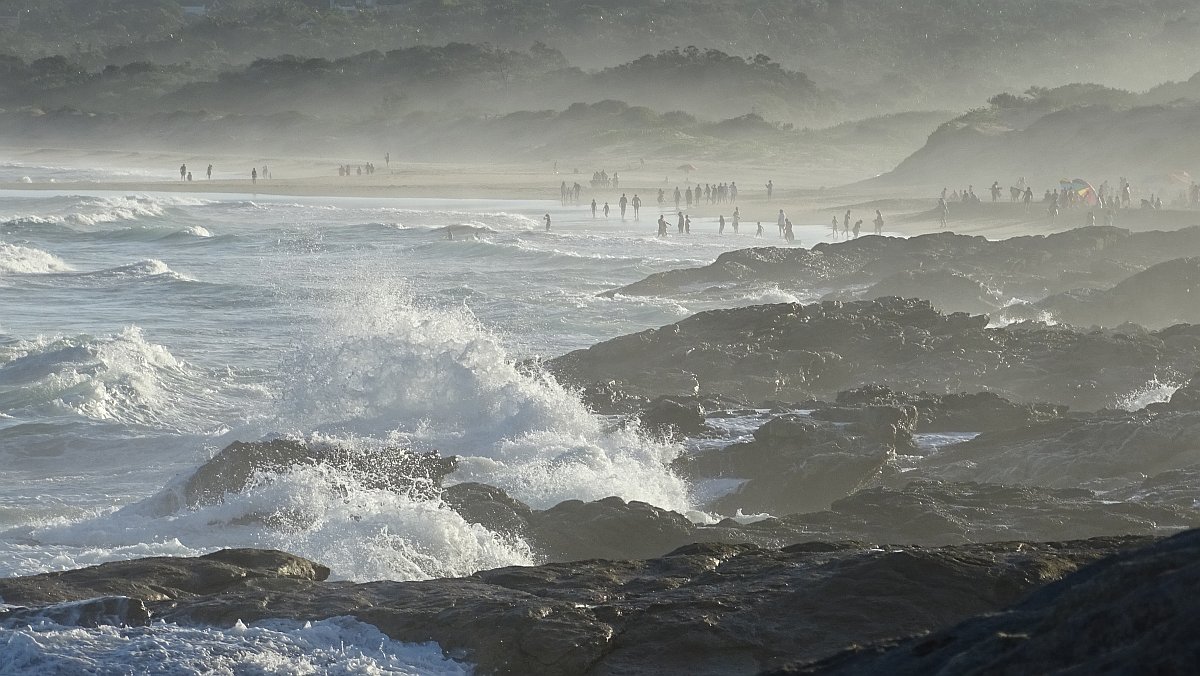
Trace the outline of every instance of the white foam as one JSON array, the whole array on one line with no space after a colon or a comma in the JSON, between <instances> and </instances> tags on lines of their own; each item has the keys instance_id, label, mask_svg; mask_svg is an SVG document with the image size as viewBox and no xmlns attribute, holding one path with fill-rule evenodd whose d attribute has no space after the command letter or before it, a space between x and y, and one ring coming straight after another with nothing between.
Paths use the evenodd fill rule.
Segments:
<instances>
[{"instance_id":1,"label":"white foam","mask_svg":"<svg viewBox=\"0 0 1200 676\"><path fill-rule=\"evenodd\" d=\"M206 374L172 355L166 347L147 341L140 327L130 326L115 335L96 338L90 336L46 337L20 342L4 352L5 361L0 364L0 381L9 386L0 390L9 392L5 399L8 408L68 412L90 419L165 430L201 433L221 423L221 414L213 411L223 405L219 389Z\"/></svg>"},{"instance_id":2,"label":"white foam","mask_svg":"<svg viewBox=\"0 0 1200 676\"><path fill-rule=\"evenodd\" d=\"M0 273L41 274L69 271L73 268L54 255L38 249L15 245L0 241Z\"/></svg>"},{"instance_id":3,"label":"white foam","mask_svg":"<svg viewBox=\"0 0 1200 676\"><path fill-rule=\"evenodd\" d=\"M1128 411L1135 411L1143 409L1149 404L1169 401L1177 389L1181 388L1182 384L1169 381L1164 383L1156 377L1140 387L1136 388L1130 392L1116 398L1116 407Z\"/></svg>"},{"instance_id":4,"label":"white foam","mask_svg":"<svg viewBox=\"0 0 1200 676\"><path fill-rule=\"evenodd\" d=\"M536 507L547 507L567 499L593 500L614 495L682 511L689 507L686 484L665 466L679 453L679 447L647 441L630 430L613 429L606 421L589 413L576 395L542 373L519 370L496 336L482 327L469 310L445 311L420 307L402 290L367 274L328 299L322 330L288 370L299 377L287 395L285 415L297 429L331 429L464 456L456 478L494 484Z\"/></svg>"},{"instance_id":5,"label":"white foam","mask_svg":"<svg viewBox=\"0 0 1200 676\"><path fill-rule=\"evenodd\" d=\"M25 537L38 543L41 551L59 551L70 558L73 552L90 552L87 563L149 555L135 550L146 547L188 557L229 547L277 548L316 560L330 567L334 578L364 581L383 579L410 580L469 575L479 570L534 563L532 553L524 542L469 523L439 501L419 499L397 491L365 488L353 475L328 468L304 467L276 475L263 475L243 492L226 495L222 503L192 508L183 507L177 483L156 496L97 517L80 521L64 519L28 529ZM22 569L6 571L25 573L54 568L53 561L21 561Z\"/></svg>"},{"instance_id":6,"label":"white foam","mask_svg":"<svg viewBox=\"0 0 1200 676\"><path fill-rule=\"evenodd\" d=\"M0 672L7 674L131 673L146 674L322 674L339 675L362 674L390 674L420 676L472 674L472 666L446 658L437 643L409 644L394 641L372 626L346 616L305 623L272 619L247 626L240 622L228 629L156 623L148 627L112 627L84 628L45 623L0 632Z\"/></svg>"}]
</instances>

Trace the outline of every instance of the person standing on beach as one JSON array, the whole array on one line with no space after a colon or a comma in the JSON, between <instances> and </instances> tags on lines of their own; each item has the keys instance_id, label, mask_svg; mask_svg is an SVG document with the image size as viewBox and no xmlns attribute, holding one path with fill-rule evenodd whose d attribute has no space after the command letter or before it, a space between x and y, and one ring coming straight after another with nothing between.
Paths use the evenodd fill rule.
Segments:
<instances>
[{"instance_id":1,"label":"person standing on beach","mask_svg":"<svg viewBox=\"0 0 1200 676\"><path fill-rule=\"evenodd\" d=\"M740 214L739 208L735 207L732 217L732 223L731 223L734 234L739 234Z\"/></svg>"},{"instance_id":2,"label":"person standing on beach","mask_svg":"<svg viewBox=\"0 0 1200 676\"><path fill-rule=\"evenodd\" d=\"M610 213L610 209L609 205L606 201L603 206L603 213L606 219L608 219Z\"/></svg>"},{"instance_id":3,"label":"person standing on beach","mask_svg":"<svg viewBox=\"0 0 1200 676\"><path fill-rule=\"evenodd\" d=\"M785 223L787 219L784 210L780 209L778 213L777 223L781 239L784 235Z\"/></svg>"},{"instance_id":4,"label":"person standing on beach","mask_svg":"<svg viewBox=\"0 0 1200 676\"><path fill-rule=\"evenodd\" d=\"M592 217L594 219L596 218L597 210L597 203L595 199L593 199L590 204Z\"/></svg>"},{"instance_id":5,"label":"person standing on beach","mask_svg":"<svg viewBox=\"0 0 1200 676\"><path fill-rule=\"evenodd\" d=\"M720 215L719 220L719 229L718 233L719 235L723 234L725 227L726 223L724 215Z\"/></svg>"},{"instance_id":6,"label":"person standing on beach","mask_svg":"<svg viewBox=\"0 0 1200 676\"><path fill-rule=\"evenodd\" d=\"M682 194L677 185L674 192L674 201L676 209L678 210L682 199Z\"/></svg>"},{"instance_id":7,"label":"person standing on beach","mask_svg":"<svg viewBox=\"0 0 1200 676\"><path fill-rule=\"evenodd\" d=\"M622 221L624 221L626 217L626 212L628 204L628 200L625 194L623 192L619 201L619 206L621 214Z\"/></svg>"},{"instance_id":8,"label":"person standing on beach","mask_svg":"<svg viewBox=\"0 0 1200 676\"><path fill-rule=\"evenodd\" d=\"M256 184L258 176L258 174L257 169L253 168L252 169L251 176L252 180L252 184Z\"/></svg>"},{"instance_id":9,"label":"person standing on beach","mask_svg":"<svg viewBox=\"0 0 1200 676\"><path fill-rule=\"evenodd\" d=\"M767 200L771 201L773 197L773 190L774 188L772 180L768 180L768 183L766 184L767 196Z\"/></svg>"},{"instance_id":10,"label":"person standing on beach","mask_svg":"<svg viewBox=\"0 0 1200 676\"><path fill-rule=\"evenodd\" d=\"M187 171L186 164L181 164L180 169L180 179L181 181L185 180L186 175Z\"/></svg>"},{"instance_id":11,"label":"person standing on beach","mask_svg":"<svg viewBox=\"0 0 1200 676\"><path fill-rule=\"evenodd\" d=\"M831 233L832 239L836 241L839 235L839 226L838 219L836 215L832 217L831 228Z\"/></svg>"},{"instance_id":12,"label":"person standing on beach","mask_svg":"<svg viewBox=\"0 0 1200 676\"><path fill-rule=\"evenodd\" d=\"M690 215L686 215L684 223L684 234L690 234L690 228L691 224Z\"/></svg>"},{"instance_id":13,"label":"person standing on beach","mask_svg":"<svg viewBox=\"0 0 1200 676\"><path fill-rule=\"evenodd\" d=\"M633 198L631 203L633 208L633 212L635 220L639 220L640 214L641 201L638 195L636 193Z\"/></svg>"},{"instance_id":14,"label":"person standing on beach","mask_svg":"<svg viewBox=\"0 0 1200 676\"><path fill-rule=\"evenodd\" d=\"M756 238L761 238L764 234L764 230L761 221L757 222Z\"/></svg>"},{"instance_id":15,"label":"person standing on beach","mask_svg":"<svg viewBox=\"0 0 1200 676\"><path fill-rule=\"evenodd\" d=\"M850 230L850 223L851 211L848 209L845 213L843 219L843 234L848 238Z\"/></svg>"},{"instance_id":16,"label":"person standing on beach","mask_svg":"<svg viewBox=\"0 0 1200 676\"><path fill-rule=\"evenodd\" d=\"M213 165L209 164L207 167L207 180L211 180L212 177Z\"/></svg>"},{"instance_id":17,"label":"person standing on beach","mask_svg":"<svg viewBox=\"0 0 1200 676\"><path fill-rule=\"evenodd\" d=\"M882 235L884 224L884 220L880 210L876 210L876 216L874 220L875 231L874 234L878 236Z\"/></svg>"},{"instance_id":18,"label":"person standing on beach","mask_svg":"<svg viewBox=\"0 0 1200 676\"><path fill-rule=\"evenodd\" d=\"M545 229L548 233L551 229L551 223L552 223L550 214L547 213L544 215Z\"/></svg>"}]
</instances>

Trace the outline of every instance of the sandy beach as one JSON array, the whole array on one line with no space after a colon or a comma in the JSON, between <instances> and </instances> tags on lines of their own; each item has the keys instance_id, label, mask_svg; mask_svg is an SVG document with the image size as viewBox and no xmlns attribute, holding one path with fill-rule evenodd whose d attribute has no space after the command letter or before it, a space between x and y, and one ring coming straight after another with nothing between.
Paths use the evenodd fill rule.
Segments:
<instances>
[{"instance_id":1,"label":"sandy beach","mask_svg":"<svg viewBox=\"0 0 1200 676\"><path fill-rule=\"evenodd\" d=\"M0 159L30 166L113 167L154 176L115 181L0 182L0 190L108 191L389 198L503 199L559 201L561 182L583 185L581 204L569 204L562 208L587 209L594 198L601 208L607 200L615 219L621 195L641 197L651 224L659 213L675 214L674 189L733 180L739 187L737 204L696 204L683 210L697 218L731 217L735 205L740 211L742 223L751 228L760 220L770 234L781 208L794 223L827 224L836 216L840 223L850 208L852 222L863 219L862 234L871 233L876 208L883 213L886 231L913 236L942 230L933 212L939 190L933 187L898 189L863 183L834 188L807 186L804 170L791 167L767 168L734 164L682 174L671 162L602 167L621 176L618 189L590 186L593 169L562 162L545 166L530 164L450 164L377 161L374 174L365 173L339 176L337 164L306 157L169 156L157 153L75 149L34 149L0 148ZM1029 208L1006 201L968 206L952 203L949 230L996 239L1050 233L1088 225L1088 210L1068 210L1052 222L1038 202ZM1200 224L1200 213L1187 210L1127 210L1118 211L1114 225L1134 231L1166 230ZM193 173L193 181L174 179L181 163ZM268 168L269 178L250 179L250 170ZM765 186L768 180L776 185L772 200L767 199ZM657 204L658 189L664 189L666 204ZM214 165L212 180L204 177L208 164ZM1096 212L1096 224L1104 224L1102 213Z\"/></svg>"}]
</instances>

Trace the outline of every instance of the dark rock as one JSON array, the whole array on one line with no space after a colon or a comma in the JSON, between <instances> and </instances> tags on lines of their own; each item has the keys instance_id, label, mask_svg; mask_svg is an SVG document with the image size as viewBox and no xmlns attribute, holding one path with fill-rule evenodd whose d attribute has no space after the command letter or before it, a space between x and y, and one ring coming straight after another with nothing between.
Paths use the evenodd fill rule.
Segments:
<instances>
[{"instance_id":1,"label":"dark rock","mask_svg":"<svg viewBox=\"0 0 1200 676\"><path fill-rule=\"evenodd\" d=\"M815 397L833 398L840 391L873 383L901 390L939 394L967 391L990 391L1017 402L1052 402L1086 410L1115 405L1120 397L1154 379L1168 380L1180 373L1191 373L1200 361L1200 326L1182 325L1155 332L1124 330L1079 331L1066 327L1022 323L988 330L986 316L942 315L927 302L894 298L848 303L829 302L804 306L789 304L758 306L700 313L675 324L613 339L554 359L546 366L564 381L578 383L617 381L624 390L647 396L722 395L748 401L767 399L801 401Z\"/></svg>"},{"instance_id":2,"label":"dark rock","mask_svg":"<svg viewBox=\"0 0 1200 676\"><path fill-rule=\"evenodd\" d=\"M605 558L643 558L661 555L666 551L698 541L697 527L681 514L636 501L626 502L616 496L593 502L565 501L547 510L534 513L531 519L531 537L549 560L560 561Z\"/></svg>"},{"instance_id":3,"label":"dark rock","mask_svg":"<svg viewBox=\"0 0 1200 676\"><path fill-rule=\"evenodd\" d=\"M279 439L265 442L234 442L204 464L188 478L182 489L187 507L221 502L226 494L243 491L253 478L282 473L297 467L327 466L352 474L356 482L368 488L402 491L424 498L435 497L440 489L442 478L454 470L457 464L456 458L442 458L437 453L420 454L400 449L360 452L333 446L317 446L297 441Z\"/></svg>"},{"instance_id":4,"label":"dark rock","mask_svg":"<svg viewBox=\"0 0 1200 676\"><path fill-rule=\"evenodd\" d=\"M984 433L972 440L946 447L922 463L922 473L953 481L972 481L1057 487L1074 487L1101 480L1139 481L1146 476L1200 464L1200 412L1174 413L1112 412L1067 418L1013 430Z\"/></svg>"},{"instance_id":5,"label":"dark rock","mask_svg":"<svg viewBox=\"0 0 1200 676\"><path fill-rule=\"evenodd\" d=\"M1199 621L1200 603L1194 591L1200 586L1200 531L1191 531L1134 551L1125 552L1090 565L1034 592L1028 599L1003 612L986 614L926 636L857 648L817 662L770 672L776 674L889 674L897 676L939 673L1006 674L1038 673L1173 674L1194 673L1200 661Z\"/></svg>"},{"instance_id":6,"label":"dark rock","mask_svg":"<svg viewBox=\"0 0 1200 676\"><path fill-rule=\"evenodd\" d=\"M192 559L161 557L109 563L73 571L52 572L28 577L0 579L0 596L6 603L22 605L47 604L101 597L125 596L146 601L161 601L222 593L258 579L282 579L320 581L327 579L330 573L327 567L284 552L269 550L235 549L221 551Z\"/></svg>"},{"instance_id":7,"label":"dark rock","mask_svg":"<svg viewBox=\"0 0 1200 676\"><path fill-rule=\"evenodd\" d=\"M652 435L662 438L677 439L686 436L696 437L706 432L705 415L699 403L694 401L679 402L674 399L664 397L656 400L641 412L639 418L641 428Z\"/></svg>"},{"instance_id":8,"label":"dark rock","mask_svg":"<svg viewBox=\"0 0 1200 676\"><path fill-rule=\"evenodd\" d=\"M881 280L863 292L850 292L836 295L831 298L858 299L870 299L895 296L905 298L918 298L925 299L944 312L961 312L973 314L984 314L998 310L1005 299L998 298L980 282L963 273L945 269L928 270L904 270Z\"/></svg>"},{"instance_id":9,"label":"dark rock","mask_svg":"<svg viewBox=\"0 0 1200 676\"><path fill-rule=\"evenodd\" d=\"M1200 227L1167 232L1132 232L1118 228L1093 226L1042 236L1018 237L996 241L944 232L908 238L865 237L843 242L817 244L810 250L799 248L755 248L724 253L710 266L657 273L639 282L611 291L606 295L687 295L695 289L721 289L702 292L707 298L726 293L732 301L763 287L774 287L797 293L811 293L811 289L832 289L838 298L865 284L872 286L863 296L868 299L886 295L927 298L944 311L987 312L1011 298L1035 300L1081 288L1108 288L1149 267L1185 256L1200 256ZM995 210L981 209L985 216ZM926 220L937 220L931 213Z\"/></svg>"},{"instance_id":10,"label":"dark rock","mask_svg":"<svg viewBox=\"0 0 1200 676\"><path fill-rule=\"evenodd\" d=\"M513 498L501 489L489 485L471 482L451 486L443 490L441 497L444 502L470 523L477 523L494 532L524 536L528 530L533 511L529 506Z\"/></svg>"},{"instance_id":11,"label":"dark rock","mask_svg":"<svg viewBox=\"0 0 1200 676\"><path fill-rule=\"evenodd\" d=\"M824 539L846 539L876 542L899 542L933 546L1014 539L1045 540L1100 536L1115 533L1146 534L1168 533L1200 525L1200 509L1183 499L1169 500L1177 494L1151 496L1145 486L1142 500L1115 500L1111 493L1099 495L1092 491L1075 488L1054 489L965 482L914 481L901 488L873 487L837 500L825 511L782 517L781 523L793 531ZM1160 487L1164 492L1179 488L1179 481L1171 483L1163 476ZM1194 502L1195 488L1187 494Z\"/></svg>"},{"instance_id":12,"label":"dark rock","mask_svg":"<svg viewBox=\"0 0 1200 676\"><path fill-rule=\"evenodd\" d=\"M1012 306L1005 314L1016 318L1036 318L1042 313L1048 313L1059 321L1079 326L1116 326L1126 323L1133 323L1152 328L1159 328L1183 323L1200 323L1200 256L1164 262L1133 275L1108 289L1081 289L1055 295L1032 304Z\"/></svg>"},{"instance_id":13,"label":"dark rock","mask_svg":"<svg viewBox=\"0 0 1200 676\"><path fill-rule=\"evenodd\" d=\"M855 422L864 406L912 407L916 413L915 431L920 433L1006 430L1057 419L1066 414L1068 407L1049 404L1017 404L990 392L958 393L939 395L924 393L910 395L879 386L869 386L837 393L835 405L819 402L811 404L813 418L843 422Z\"/></svg>"},{"instance_id":14,"label":"dark rock","mask_svg":"<svg viewBox=\"0 0 1200 676\"><path fill-rule=\"evenodd\" d=\"M143 600L121 596L107 596L59 603L33 609L21 607L0 608L0 628L9 628L49 622L65 626L86 627L92 628L102 626L149 626L150 614Z\"/></svg>"},{"instance_id":15,"label":"dark rock","mask_svg":"<svg viewBox=\"0 0 1200 676\"><path fill-rule=\"evenodd\" d=\"M1005 543L930 550L912 547L876 547L819 543L778 550L745 545L690 545L664 557L639 561L591 561L499 569L460 579L356 584L281 577L255 577L251 569L242 570L241 583L214 588L205 596L193 596L187 574L148 579L146 565L136 560L58 574L61 583L47 604L93 597L101 589L122 588L135 598L145 598L154 616L163 621L224 626L273 618L309 620L348 615L374 625L395 640L410 642L436 641L446 650L477 664L483 674L751 674L792 660L821 658L852 644L927 631L1012 604L1033 589L1117 551L1147 543L1142 538L1111 538L1060 543ZM155 566L184 572L197 565L202 578L210 564L201 559L156 559ZM3 581L16 589L35 577Z\"/></svg>"},{"instance_id":16,"label":"dark rock","mask_svg":"<svg viewBox=\"0 0 1200 676\"><path fill-rule=\"evenodd\" d=\"M786 514L823 509L833 501L878 480L894 455L895 446L878 438L890 434L895 441L894 417L881 412L855 436L837 426L796 415L775 416L754 432L754 442L732 444L724 449L683 457L676 464L676 469L686 476L697 478L735 478L748 480L733 493L720 498L708 507L725 514L756 513ZM898 414L899 409L885 409Z\"/></svg>"}]
</instances>

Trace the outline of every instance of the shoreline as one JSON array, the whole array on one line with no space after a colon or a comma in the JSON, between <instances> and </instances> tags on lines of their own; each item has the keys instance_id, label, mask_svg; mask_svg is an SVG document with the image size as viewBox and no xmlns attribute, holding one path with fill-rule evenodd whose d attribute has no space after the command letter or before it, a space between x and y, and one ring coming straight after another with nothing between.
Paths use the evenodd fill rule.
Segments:
<instances>
[{"instance_id":1,"label":"shoreline","mask_svg":"<svg viewBox=\"0 0 1200 676\"><path fill-rule=\"evenodd\" d=\"M293 157L257 158L224 156L205 158L187 154L174 158L152 151L131 151L0 147L0 161L84 171L89 167L151 174L160 169L167 176L179 162L198 169L214 163L214 179L179 180L161 177L28 183L19 181L0 182L0 191L133 192L327 198L543 201L558 205L560 182L583 184L582 203L552 208L586 212L593 197L601 207L606 200L615 213L621 193L643 197L643 219L676 213L671 196L677 183L682 188L715 179L700 170L683 181L672 181L665 164L615 168L621 175L620 189L590 187L589 172L555 173L554 167L529 164L446 164L393 162L390 167L377 163L375 174L336 176L337 164L318 159ZM863 219L863 234L871 233L875 208L884 211L885 231L910 236L943 232L932 214L937 196L918 187L873 190L859 183L836 188L791 187L803 185L803 170L778 170L733 164L720 170L723 177L733 177L742 189L736 204L697 204L683 210L694 218L730 218L735 205L740 209L743 226L752 228L758 220L770 231L781 208L798 225L827 225L835 215L841 222L845 209L852 209L852 221ZM952 203L949 231L997 239L1033 235L1044 235L1081 227L1087 224L1087 210L1068 211L1051 224L1038 203L1028 212L1020 205L1004 201L963 208ZM1115 225L1133 231L1158 230L1200 225L1200 210L1119 210ZM260 167L267 165L273 177L255 182L224 170L227 166ZM768 179L777 185L773 200L767 200L763 187ZM659 208L656 191L665 189L669 201Z\"/></svg>"}]
</instances>

